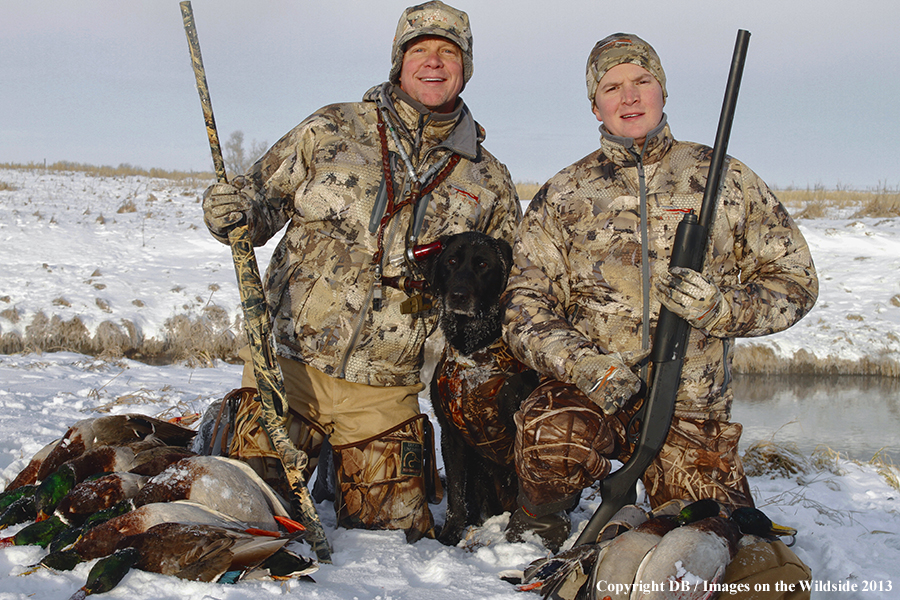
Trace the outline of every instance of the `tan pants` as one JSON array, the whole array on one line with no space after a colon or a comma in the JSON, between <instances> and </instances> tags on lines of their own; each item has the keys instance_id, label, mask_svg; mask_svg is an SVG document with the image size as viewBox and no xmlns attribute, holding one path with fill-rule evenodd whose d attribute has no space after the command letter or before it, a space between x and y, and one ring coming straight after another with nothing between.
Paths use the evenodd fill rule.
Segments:
<instances>
[{"instance_id":1,"label":"tan pants","mask_svg":"<svg viewBox=\"0 0 900 600\"><path fill-rule=\"evenodd\" d=\"M329 437L334 458L336 482L335 508L339 526L372 529L403 529L411 542L425 536L434 537L433 518L427 505L431 487L439 488L433 457L434 444L427 416L419 412L418 395L424 386L382 387L354 383L335 378L295 361L279 357L288 403L288 412L285 427L290 440L310 458L305 476L307 480L315 467L325 436ZM259 405L254 399L256 383L247 347L238 354L245 360L242 395L230 451L231 456L245 461L276 490L285 493L283 475L278 456L260 422Z\"/></svg>"},{"instance_id":2,"label":"tan pants","mask_svg":"<svg viewBox=\"0 0 900 600\"><path fill-rule=\"evenodd\" d=\"M425 386L420 383L408 386L387 387L359 384L332 377L299 362L278 356L282 372L286 395L290 409L305 418L328 435L333 446L351 444L377 436L420 414L418 396ZM238 355L245 361L241 387L257 387L251 360L249 347L243 347Z\"/></svg>"}]
</instances>

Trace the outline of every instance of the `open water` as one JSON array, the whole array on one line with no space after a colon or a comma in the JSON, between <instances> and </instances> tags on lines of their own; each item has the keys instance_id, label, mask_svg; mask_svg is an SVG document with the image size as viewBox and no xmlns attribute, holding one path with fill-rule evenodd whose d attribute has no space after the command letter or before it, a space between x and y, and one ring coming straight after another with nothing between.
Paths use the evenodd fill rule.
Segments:
<instances>
[{"instance_id":1,"label":"open water","mask_svg":"<svg viewBox=\"0 0 900 600\"><path fill-rule=\"evenodd\" d=\"M782 376L736 375L733 384L735 399L732 412L732 420L743 424L744 430L740 447L742 453L752 442L765 441L795 444L801 452L808 455L819 446L825 446L853 459L868 461L878 452L900 465L900 381L896 378L858 376Z\"/></svg>"}]
</instances>

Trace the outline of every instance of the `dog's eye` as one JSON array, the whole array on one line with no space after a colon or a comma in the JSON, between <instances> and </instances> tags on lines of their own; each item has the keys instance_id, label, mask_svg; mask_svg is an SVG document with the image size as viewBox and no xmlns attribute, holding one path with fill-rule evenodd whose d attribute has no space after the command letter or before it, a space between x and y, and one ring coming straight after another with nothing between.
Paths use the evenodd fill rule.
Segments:
<instances>
[{"instance_id":1,"label":"dog's eye","mask_svg":"<svg viewBox=\"0 0 900 600\"><path fill-rule=\"evenodd\" d=\"M447 260L447 264L453 266L457 265L459 261L457 257L452 257Z\"/></svg>"},{"instance_id":2,"label":"dog's eye","mask_svg":"<svg viewBox=\"0 0 900 600\"><path fill-rule=\"evenodd\" d=\"M477 263L477 267L482 270L486 269L488 266L488 265L487 261L482 260Z\"/></svg>"}]
</instances>

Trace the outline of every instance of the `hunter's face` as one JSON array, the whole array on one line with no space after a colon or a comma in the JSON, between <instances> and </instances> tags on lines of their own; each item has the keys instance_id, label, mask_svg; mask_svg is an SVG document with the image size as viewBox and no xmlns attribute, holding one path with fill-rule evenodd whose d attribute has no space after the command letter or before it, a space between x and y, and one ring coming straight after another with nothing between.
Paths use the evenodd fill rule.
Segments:
<instances>
[{"instance_id":1,"label":"hunter's face","mask_svg":"<svg viewBox=\"0 0 900 600\"><path fill-rule=\"evenodd\" d=\"M451 112L455 107L457 98L464 84L463 57L460 48L447 39L436 36L423 36L413 40L406 48L400 74L400 88L416 100L435 112Z\"/></svg>"},{"instance_id":2,"label":"hunter's face","mask_svg":"<svg viewBox=\"0 0 900 600\"><path fill-rule=\"evenodd\" d=\"M621 137L634 138L636 146L643 146L647 134L659 124L662 118L665 101L662 88L650 72L638 65L631 63L622 63L608 70L600 80L595 96L593 111L598 121L602 122L609 133Z\"/></svg>"}]
</instances>

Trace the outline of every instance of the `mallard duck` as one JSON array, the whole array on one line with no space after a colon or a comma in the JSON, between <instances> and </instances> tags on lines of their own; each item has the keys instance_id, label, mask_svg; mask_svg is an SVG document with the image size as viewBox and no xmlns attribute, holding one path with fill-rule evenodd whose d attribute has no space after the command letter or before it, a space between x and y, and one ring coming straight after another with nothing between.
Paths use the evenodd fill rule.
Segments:
<instances>
[{"instance_id":1,"label":"mallard duck","mask_svg":"<svg viewBox=\"0 0 900 600\"><path fill-rule=\"evenodd\" d=\"M43 521L30 524L19 530L16 534L4 538L0 538L0 547L5 547L15 545L35 545L46 548L57 535L69 527L69 525L57 517L52 517Z\"/></svg>"},{"instance_id":2,"label":"mallard duck","mask_svg":"<svg viewBox=\"0 0 900 600\"><path fill-rule=\"evenodd\" d=\"M82 598L89 594L108 591L117 585L131 568L197 581L217 581L223 574L233 571L241 572L258 566L284 547L296 534L261 533L224 528L211 525L168 522L153 526L146 531L124 539L116 552L97 562L91 570L86 583L72 598ZM313 563L307 559L307 566Z\"/></svg>"},{"instance_id":3,"label":"mallard duck","mask_svg":"<svg viewBox=\"0 0 900 600\"><path fill-rule=\"evenodd\" d=\"M128 472L112 472L101 476L81 482L74 486L70 492L64 496L55 509L54 514L64 521L74 525L81 523L90 516L106 509L125 500L133 499L151 477Z\"/></svg>"},{"instance_id":4,"label":"mallard duck","mask_svg":"<svg viewBox=\"0 0 900 600\"><path fill-rule=\"evenodd\" d=\"M35 506L35 490L30 491L32 492L19 497L6 508L0 516L0 530L4 529L12 525L34 520L37 515L37 510Z\"/></svg>"},{"instance_id":5,"label":"mallard duck","mask_svg":"<svg viewBox=\"0 0 900 600\"><path fill-rule=\"evenodd\" d=\"M194 454L185 448L176 446L155 446L138 451L129 446L104 445L95 447L64 463L55 471L44 478L39 484L35 493L36 518L40 520L52 514L61 501L80 483L91 477L106 473L131 471L136 474L149 475L158 473L171 463Z\"/></svg>"},{"instance_id":6,"label":"mallard duck","mask_svg":"<svg viewBox=\"0 0 900 600\"><path fill-rule=\"evenodd\" d=\"M43 462L61 440L57 439L43 447L42 449L35 453L28 463L5 488L5 493L20 489L21 487L35 484L38 480L37 476Z\"/></svg>"},{"instance_id":7,"label":"mallard duck","mask_svg":"<svg viewBox=\"0 0 900 600\"><path fill-rule=\"evenodd\" d=\"M238 520L202 505L191 501L175 501L145 505L93 527L82 536L72 547L84 560L88 560L110 555L124 538L142 533L156 525L167 522L175 522L205 524L234 529L245 529L246 525Z\"/></svg>"},{"instance_id":8,"label":"mallard duck","mask_svg":"<svg viewBox=\"0 0 900 600\"><path fill-rule=\"evenodd\" d=\"M584 544L550 557L536 560L523 572L519 585L519 591L539 591L545 597L558 597L561 588L573 589L581 587L586 583L599 556L609 544L612 539L639 526L647 520L649 515L637 505L627 505L618 510L598 534L598 543Z\"/></svg>"},{"instance_id":9,"label":"mallard duck","mask_svg":"<svg viewBox=\"0 0 900 600\"><path fill-rule=\"evenodd\" d=\"M147 440L147 444L175 446L185 447L196 434L193 430L162 420L140 414L124 414L103 416L79 421L70 427L61 439L54 443L44 459L40 461L40 466L36 474L36 481L41 481L55 471L64 463L97 446L120 446ZM25 469L30 469L30 464Z\"/></svg>"},{"instance_id":10,"label":"mallard duck","mask_svg":"<svg viewBox=\"0 0 900 600\"><path fill-rule=\"evenodd\" d=\"M641 600L650 600L704 598L720 583L727 567L737 552L742 536L747 535L766 537L777 535L796 535L796 530L776 525L758 509L743 507L733 511L729 517L711 516L677 528L666 534L655 548L648 552L639 566L634 578L635 592L630 598Z\"/></svg>"},{"instance_id":11,"label":"mallard duck","mask_svg":"<svg viewBox=\"0 0 900 600\"><path fill-rule=\"evenodd\" d=\"M719 504L714 502L699 501L690 504L682 500L673 500L659 507L647 515L648 519L636 527L617 536L599 552L590 574L590 586L592 590L599 591L604 599L608 597L612 600L626 600L630 598L631 590L630 584L634 582L636 573L643 558L650 551L670 532L678 527L719 513Z\"/></svg>"},{"instance_id":12,"label":"mallard duck","mask_svg":"<svg viewBox=\"0 0 900 600\"><path fill-rule=\"evenodd\" d=\"M246 463L229 458L210 456L191 456L173 464L145 484L134 499L135 506L177 500L189 500L217 510L251 526L269 530L276 530L278 525L274 517L290 517L287 505Z\"/></svg>"}]
</instances>

